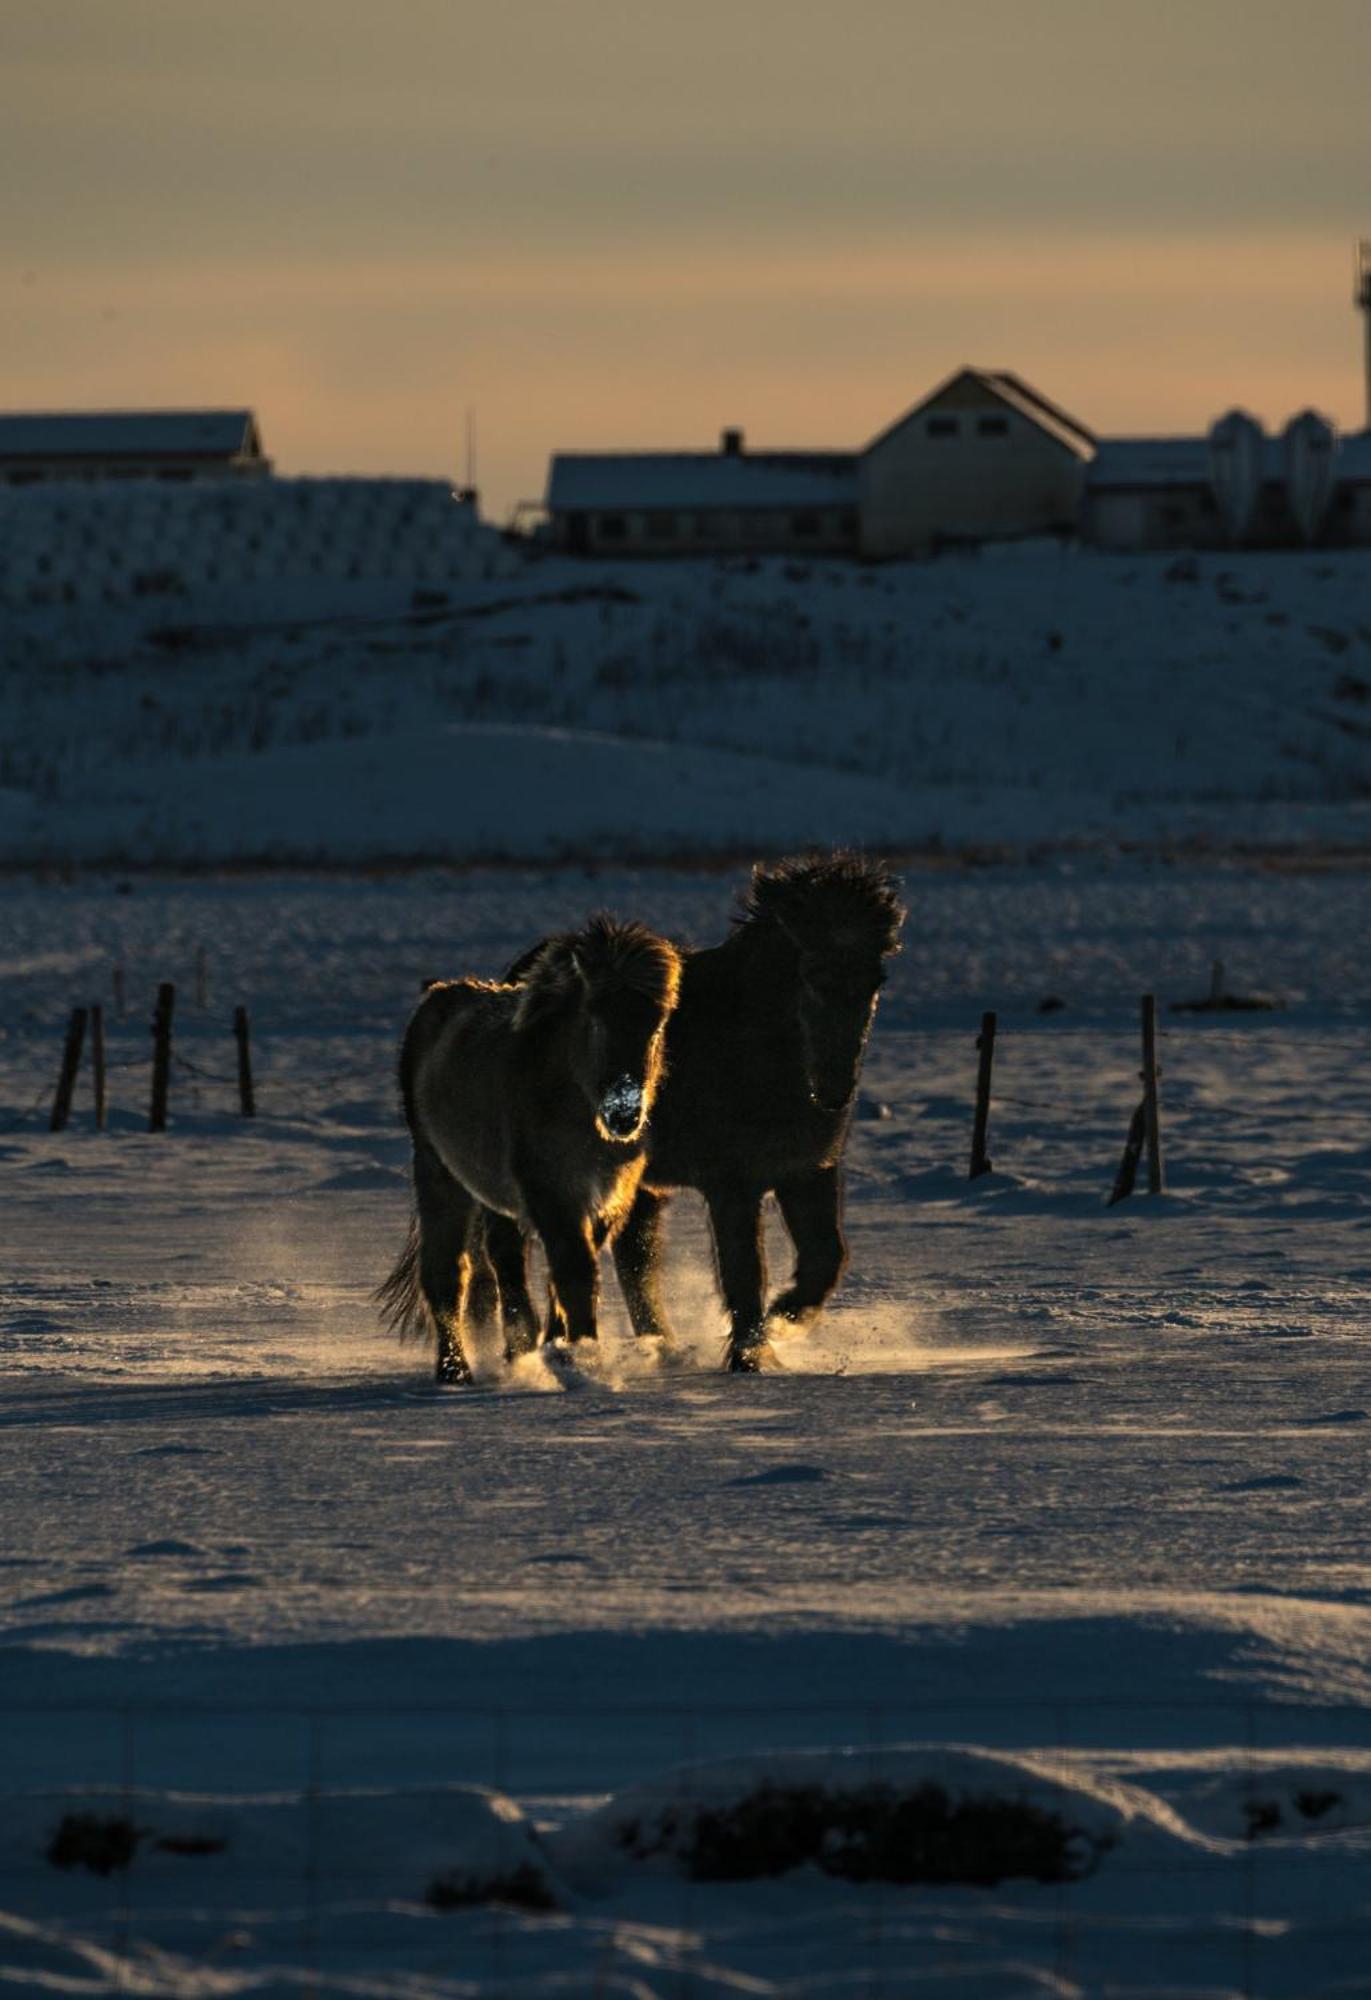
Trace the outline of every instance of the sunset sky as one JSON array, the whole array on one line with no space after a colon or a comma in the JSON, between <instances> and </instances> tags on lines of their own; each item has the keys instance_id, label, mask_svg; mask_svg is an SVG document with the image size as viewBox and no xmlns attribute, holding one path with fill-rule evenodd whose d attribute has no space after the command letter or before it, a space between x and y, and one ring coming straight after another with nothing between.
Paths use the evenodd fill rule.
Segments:
<instances>
[{"instance_id":1,"label":"sunset sky","mask_svg":"<svg viewBox=\"0 0 1371 2000\"><path fill-rule=\"evenodd\" d=\"M753 444L857 447L962 360L1015 369L1101 431L1193 429L1237 401L1273 424L1311 403L1353 427L1363 422L1360 337L1350 303L1353 238L1371 232L1371 142L1365 109L1371 23L1361 0L698 0L53 0L0 0L0 172L4 183L6 408L251 404L280 471L460 473L465 411L476 409L482 498L493 518L540 494L553 448L712 447L722 425L742 425Z\"/></svg>"}]
</instances>

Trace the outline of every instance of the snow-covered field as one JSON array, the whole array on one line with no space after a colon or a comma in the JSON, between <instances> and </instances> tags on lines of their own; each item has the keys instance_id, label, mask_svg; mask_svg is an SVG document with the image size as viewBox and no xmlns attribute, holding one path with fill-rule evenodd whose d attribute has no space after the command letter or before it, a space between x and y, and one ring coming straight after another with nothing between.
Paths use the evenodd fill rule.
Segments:
<instances>
[{"instance_id":1,"label":"snow-covered field","mask_svg":"<svg viewBox=\"0 0 1371 2000\"><path fill-rule=\"evenodd\" d=\"M672 1288L695 1365L662 1374L612 1317L602 1353L571 1388L534 1362L449 1393L379 1333L368 1295L397 1249L407 1213L405 1154L390 1075L397 1032L424 976L495 969L535 934L604 905L704 941L721 932L740 873L583 870L8 883L0 887L0 1339L4 1485L0 1981L46 1992L736 1995L1340 1996L1371 1991L1371 1558L1366 1361L1371 1300L1371 972L1365 870L1079 856L1027 865L912 869L906 941L878 1020L850 1151L851 1269L835 1308L771 1376L725 1378L699 1210L677 1204ZM1281 1000L1272 1013L1163 1016L1165 1197L1104 1206L1138 1088L1137 997L1203 995L1218 957L1232 992ZM67 1009L98 998L110 1014L111 1129L92 1132L85 1076L68 1133L48 1135L45 1112ZM179 988L172 1131L146 1134L147 1015L157 981ZM1000 1013L990 1178L966 1182L976 1029L984 1007ZM261 1117L234 1116L230 1015L251 1006ZM925 1882L882 1878L929 1825ZM989 1882L950 1862L968 1825Z\"/></svg>"},{"instance_id":2,"label":"snow-covered field","mask_svg":"<svg viewBox=\"0 0 1371 2000\"><path fill-rule=\"evenodd\" d=\"M876 568L841 562L580 563L521 554L482 530L436 587L423 556L361 529L341 575L294 579L205 554L177 593L0 606L0 864L199 865L221 861L339 865L391 860L704 858L852 839L915 852L975 848L1023 855L1047 845L1371 846L1371 552L1125 557L1046 543ZM50 560L80 574L84 548L64 546Z\"/></svg>"}]
</instances>

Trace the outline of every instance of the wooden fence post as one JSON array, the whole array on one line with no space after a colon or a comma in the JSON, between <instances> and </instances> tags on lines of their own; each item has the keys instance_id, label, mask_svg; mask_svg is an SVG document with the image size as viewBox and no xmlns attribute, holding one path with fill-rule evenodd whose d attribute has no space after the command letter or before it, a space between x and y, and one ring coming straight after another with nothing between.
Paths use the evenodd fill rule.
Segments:
<instances>
[{"instance_id":1,"label":"wooden fence post","mask_svg":"<svg viewBox=\"0 0 1371 2000\"><path fill-rule=\"evenodd\" d=\"M994 1011L983 1013L980 1033L977 1039L979 1060L969 1179L974 1179L991 1171L991 1162L987 1153L987 1134L997 1016Z\"/></svg>"},{"instance_id":2,"label":"wooden fence post","mask_svg":"<svg viewBox=\"0 0 1371 2000\"><path fill-rule=\"evenodd\" d=\"M1145 1136L1148 1165L1148 1190L1151 1195L1164 1192L1164 1179L1160 1124L1158 1083L1160 1071L1157 1061L1156 999L1154 995L1148 994L1142 997L1141 1009Z\"/></svg>"},{"instance_id":3,"label":"wooden fence post","mask_svg":"<svg viewBox=\"0 0 1371 2000\"><path fill-rule=\"evenodd\" d=\"M196 1004L202 1010L206 1008L208 1001L208 982L207 955L204 948L202 944L196 948L195 959L195 978Z\"/></svg>"},{"instance_id":4,"label":"wooden fence post","mask_svg":"<svg viewBox=\"0 0 1371 2000\"><path fill-rule=\"evenodd\" d=\"M88 1011L82 1007L75 1007L70 1015L50 1120L50 1130L55 1133L64 1130L69 1116L74 1086L79 1067Z\"/></svg>"},{"instance_id":5,"label":"wooden fence post","mask_svg":"<svg viewBox=\"0 0 1371 2000\"><path fill-rule=\"evenodd\" d=\"M159 985L152 1029L154 1039L152 1091L148 1130L160 1133L166 1129L171 1052L172 1021L175 1001L175 985L166 981Z\"/></svg>"},{"instance_id":6,"label":"wooden fence post","mask_svg":"<svg viewBox=\"0 0 1371 2000\"><path fill-rule=\"evenodd\" d=\"M1141 1156L1145 1134L1145 1107L1140 1101L1131 1119L1124 1149L1107 1206L1112 1206L1131 1195L1135 1185L1138 1162Z\"/></svg>"},{"instance_id":7,"label":"wooden fence post","mask_svg":"<svg viewBox=\"0 0 1371 2000\"><path fill-rule=\"evenodd\" d=\"M237 1005L234 1014L234 1031L237 1043L237 1068L241 1115L247 1118L255 1117L255 1100L251 1064L249 1018L246 1006Z\"/></svg>"},{"instance_id":8,"label":"wooden fence post","mask_svg":"<svg viewBox=\"0 0 1371 2000\"><path fill-rule=\"evenodd\" d=\"M124 1019L126 1011L126 976L123 964L115 964L112 976L112 990L116 1013L120 1020Z\"/></svg>"},{"instance_id":9,"label":"wooden fence post","mask_svg":"<svg viewBox=\"0 0 1371 2000\"><path fill-rule=\"evenodd\" d=\"M100 1004L93 1004L90 1009L91 1048L94 1095L94 1109L95 1129L100 1132L106 1129L107 1108L106 1095L106 1050L104 1030L103 1009Z\"/></svg>"}]
</instances>

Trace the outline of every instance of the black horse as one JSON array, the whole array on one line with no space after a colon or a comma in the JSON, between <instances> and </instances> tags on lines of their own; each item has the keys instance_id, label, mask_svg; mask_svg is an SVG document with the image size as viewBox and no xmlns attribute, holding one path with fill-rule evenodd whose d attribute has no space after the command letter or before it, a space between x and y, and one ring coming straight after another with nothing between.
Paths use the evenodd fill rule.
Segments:
<instances>
[{"instance_id":1,"label":"black horse","mask_svg":"<svg viewBox=\"0 0 1371 2000\"><path fill-rule=\"evenodd\" d=\"M474 1275L485 1260L479 1223L483 1212L506 1218L517 1236L535 1231L543 1243L561 1324L573 1341L597 1336L598 1250L629 1215L644 1165L644 1128L661 1077L665 1024L678 996L681 958L674 946L642 926L598 917L579 931L545 940L517 986L470 980L431 984L407 1027L400 1055L400 1084L413 1147L415 1211L405 1249L377 1297L400 1334L431 1332L436 1339L438 1380L463 1383L472 1377L462 1340ZM534 1344L531 1308L520 1326L517 1300L508 1300L506 1340L512 1352Z\"/></svg>"},{"instance_id":2,"label":"black horse","mask_svg":"<svg viewBox=\"0 0 1371 2000\"><path fill-rule=\"evenodd\" d=\"M636 1335L672 1337L660 1294L660 1236L665 1199L672 1188L692 1187L704 1194L711 1222L718 1277L730 1320L725 1366L753 1373L768 1362L767 1322L801 1326L816 1317L838 1284L848 1258L842 1226L841 1164L851 1109L887 957L897 951L904 912L894 879L882 862L843 852L757 865L730 935L717 946L684 954L679 1001L666 1030L666 1071L647 1130L648 1164L629 1215L612 1242L615 1265ZM486 1240L504 1310L517 1323L533 1315L525 1274L525 1244L518 1230L489 1217ZM762 1220L763 1198L773 1190L797 1254L791 1282L767 1307ZM537 949L511 968L511 978L537 961Z\"/></svg>"}]
</instances>

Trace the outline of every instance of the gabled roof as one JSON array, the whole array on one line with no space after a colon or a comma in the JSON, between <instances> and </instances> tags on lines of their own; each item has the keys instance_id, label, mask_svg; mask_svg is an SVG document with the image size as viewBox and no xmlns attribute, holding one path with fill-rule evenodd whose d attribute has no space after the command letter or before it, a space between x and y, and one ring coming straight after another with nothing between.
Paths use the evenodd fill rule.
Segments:
<instances>
[{"instance_id":1,"label":"gabled roof","mask_svg":"<svg viewBox=\"0 0 1371 2000\"><path fill-rule=\"evenodd\" d=\"M868 454L909 425L957 384L968 380L983 389L994 400L1022 416L1078 457L1088 457L1096 448L1095 434L1011 371L982 369L965 366L955 371L903 415L873 438L863 450Z\"/></svg>"},{"instance_id":2,"label":"gabled roof","mask_svg":"<svg viewBox=\"0 0 1371 2000\"><path fill-rule=\"evenodd\" d=\"M550 465L546 504L549 513L591 510L667 509L782 509L857 504L857 461L853 454L822 452L742 452L555 454Z\"/></svg>"},{"instance_id":3,"label":"gabled roof","mask_svg":"<svg viewBox=\"0 0 1371 2000\"><path fill-rule=\"evenodd\" d=\"M173 457L222 459L261 456L261 442L252 410L87 412L0 414L0 458L50 459L161 458Z\"/></svg>"}]
</instances>

